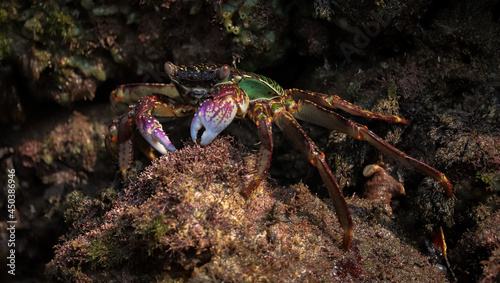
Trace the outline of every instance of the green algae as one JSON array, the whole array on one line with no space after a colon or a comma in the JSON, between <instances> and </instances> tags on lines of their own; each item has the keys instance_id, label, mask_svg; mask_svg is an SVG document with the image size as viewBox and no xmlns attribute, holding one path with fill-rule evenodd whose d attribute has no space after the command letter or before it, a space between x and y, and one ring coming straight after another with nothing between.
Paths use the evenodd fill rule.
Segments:
<instances>
[{"instance_id":1,"label":"green algae","mask_svg":"<svg viewBox=\"0 0 500 283\"><path fill-rule=\"evenodd\" d=\"M226 32L233 36L233 42L241 44L257 55L263 58L260 62L275 61L284 56L285 52L290 46L289 40L283 40L281 31L278 25L273 24L274 21L285 21L286 19L283 8L283 4L278 1L266 2L255 0L247 0L243 1L235 0L222 4L221 20ZM254 70L257 66L251 65L244 61L244 67L250 70Z\"/></svg>"},{"instance_id":2,"label":"green algae","mask_svg":"<svg viewBox=\"0 0 500 283\"><path fill-rule=\"evenodd\" d=\"M126 260L128 252L118 245L119 244L116 240L118 236L113 233L109 233L103 237L92 241L90 241L90 245L85 249L85 253L88 254L88 261L94 269L99 267L100 268L109 269L118 266Z\"/></svg>"},{"instance_id":3,"label":"green algae","mask_svg":"<svg viewBox=\"0 0 500 283\"><path fill-rule=\"evenodd\" d=\"M65 62L68 66L76 68L79 68L82 72L88 76L93 76L99 80L101 81L105 81L106 79L106 73L105 73L103 64L99 62L97 62L93 64L89 62L89 60L82 56L74 56L66 58Z\"/></svg>"}]
</instances>

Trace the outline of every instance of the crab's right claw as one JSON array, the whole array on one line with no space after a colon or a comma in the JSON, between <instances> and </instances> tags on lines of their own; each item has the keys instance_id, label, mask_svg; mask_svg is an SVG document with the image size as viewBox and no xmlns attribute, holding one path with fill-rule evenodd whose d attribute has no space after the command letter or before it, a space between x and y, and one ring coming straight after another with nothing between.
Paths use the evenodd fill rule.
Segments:
<instances>
[{"instance_id":1,"label":"crab's right claw","mask_svg":"<svg viewBox=\"0 0 500 283\"><path fill-rule=\"evenodd\" d=\"M175 151L176 149L167 136L163 130L161 123L153 116L148 112L155 107L155 97L143 97L139 102L134 108L135 123L141 134L148 142L152 146L159 152L165 155L169 151Z\"/></svg>"},{"instance_id":2,"label":"crab's right claw","mask_svg":"<svg viewBox=\"0 0 500 283\"><path fill-rule=\"evenodd\" d=\"M167 154L167 151L175 151L176 149L167 136L163 130L161 125L158 120L151 115L147 114L140 117L141 118L136 118L136 123L140 133L148 142L152 146L160 153L164 155Z\"/></svg>"},{"instance_id":3,"label":"crab's right claw","mask_svg":"<svg viewBox=\"0 0 500 283\"><path fill-rule=\"evenodd\" d=\"M191 136L193 140L197 139L198 132L202 127L206 128L201 137L201 144L206 145L212 142L214 138L230 124L237 115L243 115L247 110L249 102L248 96L237 85L222 85L213 93L209 99L205 100L199 108L193 119L191 126Z\"/></svg>"}]
</instances>

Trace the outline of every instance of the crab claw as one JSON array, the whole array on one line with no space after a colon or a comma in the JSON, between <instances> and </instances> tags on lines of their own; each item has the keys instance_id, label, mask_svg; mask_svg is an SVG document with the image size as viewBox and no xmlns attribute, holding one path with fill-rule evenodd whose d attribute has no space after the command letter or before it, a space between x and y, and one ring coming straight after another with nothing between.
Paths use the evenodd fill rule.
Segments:
<instances>
[{"instance_id":1,"label":"crab claw","mask_svg":"<svg viewBox=\"0 0 500 283\"><path fill-rule=\"evenodd\" d=\"M134 110L135 122L141 134L148 142L152 146L159 152L165 155L169 151L175 151L176 149L167 136L163 130L161 123L153 116L147 112L155 107L156 100L155 97L143 97L135 107Z\"/></svg>"},{"instance_id":2,"label":"crab claw","mask_svg":"<svg viewBox=\"0 0 500 283\"><path fill-rule=\"evenodd\" d=\"M207 145L221 132L230 124L237 115L241 116L245 114L248 108L249 100L247 95L237 85L222 85L213 93L210 98L204 101L199 108L193 119L191 126L191 136L193 140L196 140L198 132L204 126L205 130L202 135L201 140L201 145Z\"/></svg>"},{"instance_id":3,"label":"crab claw","mask_svg":"<svg viewBox=\"0 0 500 283\"><path fill-rule=\"evenodd\" d=\"M152 146L159 152L164 155L169 151L175 151L176 149L167 136L163 130L161 125L158 120L151 115L147 114L142 116L141 118L136 119L136 123L139 130L141 134L148 142Z\"/></svg>"}]
</instances>

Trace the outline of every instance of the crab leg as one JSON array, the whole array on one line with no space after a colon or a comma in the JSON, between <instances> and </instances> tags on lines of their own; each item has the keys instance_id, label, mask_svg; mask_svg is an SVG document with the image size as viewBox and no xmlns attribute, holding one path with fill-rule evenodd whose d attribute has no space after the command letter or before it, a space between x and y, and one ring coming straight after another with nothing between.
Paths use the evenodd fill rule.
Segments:
<instances>
[{"instance_id":1,"label":"crab leg","mask_svg":"<svg viewBox=\"0 0 500 283\"><path fill-rule=\"evenodd\" d=\"M291 96L296 100L294 101L305 100L311 101L324 107L331 108L338 108L344 111L353 115L374 119L382 120L390 122L406 124L407 120L392 115L374 112L364 109L358 106L347 101L343 100L339 97L335 95L328 95L320 93L297 89L289 89L285 92Z\"/></svg>"},{"instance_id":2,"label":"crab leg","mask_svg":"<svg viewBox=\"0 0 500 283\"><path fill-rule=\"evenodd\" d=\"M155 94L159 94L173 98L179 98L180 96L174 84L150 83L137 83L135 84L130 84L120 85L117 89L113 90L110 96L110 100L112 104L119 102L125 103L129 105L133 104L141 98L147 96Z\"/></svg>"},{"instance_id":3,"label":"crab leg","mask_svg":"<svg viewBox=\"0 0 500 283\"><path fill-rule=\"evenodd\" d=\"M271 163L273 147L272 128L272 121L269 106L263 103L256 103L249 113L249 116L257 126L260 140L261 142L255 165L255 170L253 178L250 182L241 192L242 195L246 197L250 195L254 189L258 187L262 180L266 177Z\"/></svg>"},{"instance_id":4,"label":"crab leg","mask_svg":"<svg viewBox=\"0 0 500 283\"><path fill-rule=\"evenodd\" d=\"M286 111L284 107L278 103L270 106L273 112L273 120L304 153L313 165L317 167L320 174L326 185L335 208L336 213L342 228L344 230L344 234L342 247L347 250L351 245L353 225L350 213L346 202L332 172L331 171L325 159L324 153L320 151L314 143L303 130L300 125L290 112Z\"/></svg>"},{"instance_id":5,"label":"crab leg","mask_svg":"<svg viewBox=\"0 0 500 283\"><path fill-rule=\"evenodd\" d=\"M452 186L443 173L432 167L410 156L399 150L390 144L368 129L366 126L355 123L330 110L324 108L312 102L300 100L297 104L293 105L290 110L296 118L309 122L314 123L327 128L345 133L354 138L367 141L383 153L392 157L416 169L440 182L447 196L451 196L453 192Z\"/></svg>"},{"instance_id":6,"label":"crab leg","mask_svg":"<svg viewBox=\"0 0 500 283\"><path fill-rule=\"evenodd\" d=\"M133 118L129 118L129 114L125 114L113 121L114 124L110 126L109 130L109 134L106 136L105 143L107 149L111 154L112 158L119 163L118 164L119 168L123 176L124 176L127 169L130 165L132 161L133 153L133 148L132 144L133 134L131 128L134 122Z\"/></svg>"}]
</instances>

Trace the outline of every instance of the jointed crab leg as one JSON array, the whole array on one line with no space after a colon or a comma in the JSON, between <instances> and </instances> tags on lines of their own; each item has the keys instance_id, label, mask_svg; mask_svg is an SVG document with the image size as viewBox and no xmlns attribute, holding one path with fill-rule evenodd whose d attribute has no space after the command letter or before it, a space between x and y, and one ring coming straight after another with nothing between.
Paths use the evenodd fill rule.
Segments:
<instances>
[{"instance_id":1,"label":"jointed crab leg","mask_svg":"<svg viewBox=\"0 0 500 283\"><path fill-rule=\"evenodd\" d=\"M116 158L119 168L124 177L126 170L130 165L132 161L133 153L133 147L132 143L133 135L131 128L131 126L134 122L133 118L129 117L129 114L124 114L117 119L113 121L115 123L109 127L110 135L106 136L105 143L107 149L111 154L113 158Z\"/></svg>"},{"instance_id":2,"label":"jointed crab leg","mask_svg":"<svg viewBox=\"0 0 500 283\"><path fill-rule=\"evenodd\" d=\"M408 120L397 117L397 116L386 114L369 111L347 101L343 100L339 97L335 95L328 95L320 93L309 91L297 89L289 89L285 92L292 96L295 101L304 100L311 101L319 105L329 108L338 108L344 111L353 115L374 119L382 120L395 123L399 123L406 124Z\"/></svg>"},{"instance_id":3,"label":"jointed crab leg","mask_svg":"<svg viewBox=\"0 0 500 283\"><path fill-rule=\"evenodd\" d=\"M439 182L444 189L447 196L451 196L453 192L452 186L443 173L432 167L410 156L399 150L369 130L366 126L355 123L330 110L324 108L312 102L308 101L300 100L297 104L293 105L290 110L296 118L309 122L317 124L327 128L345 133L357 139L367 141L383 153L392 157L430 176Z\"/></svg>"},{"instance_id":4,"label":"jointed crab leg","mask_svg":"<svg viewBox=\"0 0 500 283\"><path fill-rule=\"evenodd\" d=\"M261 142L255 165L255 171L253 175L253 178L250 182L240 193L244 196L248 196L260 183L266 176L268 172L271 163L273 147L272 128L271 112L268 105L265 103L257 103L250 109L249 118L252 119L257 126L259 137Z\"/></svg>"},{"instance_id":5,"label":"jointed crab leg","mask_svg":"<svg viewBox=\"0 0 500 283\"><path fill-rule=\"evenodd\" d=\"M177 89L173 84L151 83L138 83L134 84L129 84L121 85L116 89L112 91L110 98L112 104L116 102L122 102L131 105L137 102L142 97L154 94L160 94L172 98L176 98L180 97Z\"/></svg>"},{"instance_id":6,"label":"jointed crab leg","mask_svg":"<svg viewBox=\"0 0 500 283\"><path fill-rule=\"evenodd\" d=\"M332 172L331 171L325 159L324 153L320 151L311 139L307 135L295 119L290 112L286 111L282 105L280 106L276 103L271 106L273 113L273 120L287 135L306 155L312 164L317 167L323 180L327 186L329 193L335 208L336 213L344 233L343 243L342 245L345 250L349 249L352 238L353 225L350 213L346 202Z\"/></svg>"},{"instance_id":7,"label":"jointed crab leg","mask_svg":"<svg viewBox=\"0 0 500 283\"><path fill-rule=\"evenodd\" d=\"M136 103L143 97L152 95L157 94L174 99L179 99L180 95L176 88L173 84L147 83L137 83L135 84L129 84L121 85L111 93L110 98L111 104L113 109L117 112L124 109L122 107L127 107Z\"/></svg>"}]
</instances>

